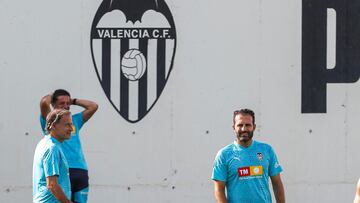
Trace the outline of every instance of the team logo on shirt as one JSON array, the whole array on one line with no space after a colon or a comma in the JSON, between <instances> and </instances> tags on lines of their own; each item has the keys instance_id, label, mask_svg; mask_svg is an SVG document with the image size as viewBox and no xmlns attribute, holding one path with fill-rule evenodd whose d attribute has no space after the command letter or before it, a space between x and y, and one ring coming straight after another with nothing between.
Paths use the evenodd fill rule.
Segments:
<instances>
[{"instance_id":1,"label":"team logo on shirt","mask_svg":"<svg viewBox=\"0 0 360 203\"><path fill-rule=\"evenodd\" d=\"M257 158L260 160L258 161L262 161L263 157L262 153L257 153Z\"/></svg>"},{"instance_id":2,"label":"team logo on shirt","mask_svg":"<svg viewBox=\"0 0 360 203\"><path fill-rule=\"evenodd\" d=\"M95 15L91 29L91 48L93 61L96 73L102 88L106 96L116 111L128 122L135 123L139 121L147 115L159 98L169 78L173 65L176 47L176 35L175 24L170 10L164 0L103 0Z\"/></svg>"},{"instance_id":3,"label":"team logo on shirt","mask_svg":"<svg viewBox=\"0 0 360 203\"><path fill-rule=\"evenodd\" d=\"M256 176L261 176L263 173L263 169L261 165L259 166L250 166L246 167L238 168L238 175L239 177Z\"/></svg>"}]
</instances>

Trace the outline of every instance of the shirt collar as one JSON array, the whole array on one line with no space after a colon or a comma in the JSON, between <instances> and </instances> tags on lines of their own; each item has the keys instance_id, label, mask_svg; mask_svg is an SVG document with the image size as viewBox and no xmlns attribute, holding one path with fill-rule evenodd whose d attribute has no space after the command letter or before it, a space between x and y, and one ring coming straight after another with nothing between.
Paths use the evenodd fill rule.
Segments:
<instances>
[{"instance_id":1,"label":"shirt collar","mask_svg":"<svg viewBox=\"0 0 360 203\"><path fill-rule=\"evenodd\" d=\"M48 139L52 140L53 143L57 144L61 144L61 142L60 142L55 138L49 134L46 134L48 135L44 135L48 137Z\"/></svg>"},{"instance_id":2,"label":"shirt collar","mask_svg":"<svg viewBox=\"0 0 360 203\"><path fill-rule=\"evenodd\" d=\"M253 148L254 145L256 141L254 140L252 140L252 142L250 146L246 147L244 147L237 143L236 139L234 142L234 145L238 148L242 150L245 150Z\"/></svg>"}]
</instances>

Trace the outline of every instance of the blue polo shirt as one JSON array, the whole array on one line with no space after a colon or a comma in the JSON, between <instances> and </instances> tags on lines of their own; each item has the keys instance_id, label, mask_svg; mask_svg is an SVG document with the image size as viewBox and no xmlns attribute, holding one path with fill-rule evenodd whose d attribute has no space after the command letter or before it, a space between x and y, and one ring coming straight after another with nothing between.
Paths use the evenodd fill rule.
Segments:
<instances>
[{"instance_id":1,"label":"blue polo shirt","mask_svg":"<svg viewBox=\"0 0 360 203\"><path fill-rule=\"evenodd\" d=\"M61 147L70 167L68 168L76 168L81 169L88 170L84 155L83 153L79 135L79 132L82 127L84 123L83 116L83 112L72 115L72 120L74 128L73 129L70 139L63 142L61 146ZM46 130L45 128L46 122L46 121L40 114L40 122L43 133L46 134Z\"/></svg>"},{"instance_id":2,"label":"blue polo shirt","mask_svg":"<svg viewBox=\"0 0 360 203\"><path fill-rule=\"evenodd\" d=\"M214 162L212 175L212 179L224 182L226 183L227 197L229 203L272 203L271 194L269 188L269 177L277 175L282 172L282 168L279 164L275 153L270 145L253 140L252 144L248 147L243 147L236 142L225 147L220 150L217 155Z\"/></svg>"},{"instance_id":3,"label":"blue polo shirt","mask_svg":"<svg viewBox=\"0 0 360 203\"><path fill-rule=\"evenodd\" d=\"M46 177L52 176L56 176L59 178L56 180L69 200L71 197L71 190L68 165L65 157L60 147L61 143L57 140L49 135L46 135L38 144L35 151L33 165L33 203L56 203L58 202L46 185Z\"/></svg>"}]
</instances>

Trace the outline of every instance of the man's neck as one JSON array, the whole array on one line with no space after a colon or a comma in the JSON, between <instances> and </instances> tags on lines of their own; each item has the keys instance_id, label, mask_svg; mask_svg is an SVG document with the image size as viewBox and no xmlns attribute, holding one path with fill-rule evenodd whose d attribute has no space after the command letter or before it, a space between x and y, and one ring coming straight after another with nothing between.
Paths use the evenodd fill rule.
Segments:
<instances>
[{"instance_id":1,"label":"man's neck","mask_svg":"<svg viewBox=\"0 0 360 203\"><path fill-rule=\"evenodd\" d=\"M59 136L55 135L55 134L50 132L50 136L54 138L61 143L65 140L60 139Z\"/></svg>"}]
</instances>

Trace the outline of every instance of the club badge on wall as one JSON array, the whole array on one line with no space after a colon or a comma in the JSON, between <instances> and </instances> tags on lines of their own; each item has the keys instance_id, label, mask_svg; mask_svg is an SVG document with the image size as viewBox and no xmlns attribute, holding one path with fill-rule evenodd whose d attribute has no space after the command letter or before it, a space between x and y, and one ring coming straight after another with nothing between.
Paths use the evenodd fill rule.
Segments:
<instances>
[{"instance_id":1,"label":"club badge on wall","mask_svg":"<svg viewBox=\"0 0 360 203\"><path fill-rule=\"evenodd\" d=\"M176 47L176 33L175 24L171 13L166 3L162 0L104 0L97 11L94 18L91 29L91 49L94 66L103 91L114 108L123 118L132 123L138 122L147 115L159 98L168 80L173 65Z\"/></svg>"}]
</instances>

